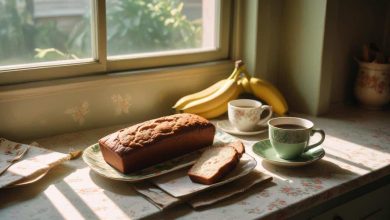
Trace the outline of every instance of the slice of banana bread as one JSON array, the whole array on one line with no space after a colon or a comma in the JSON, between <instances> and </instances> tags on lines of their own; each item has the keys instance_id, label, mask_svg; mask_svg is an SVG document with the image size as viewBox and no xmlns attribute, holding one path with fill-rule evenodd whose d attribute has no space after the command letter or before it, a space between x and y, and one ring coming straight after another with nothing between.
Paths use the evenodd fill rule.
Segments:
<instances>
[{"instance_id":1,"label":"slice of banana bread","mask_svg":"<svg viewBox=\"0 0 390 220\"><path fill-rule=\"evenodd\" d=\"M231 146L227 145L225 146L217 147L213 147L206 150L188 172L188 175L193 182L209 185L213 184L217 182L230 171L235 168L239 161L240 155L236 149Z\"/></svg>"}]
</instances>

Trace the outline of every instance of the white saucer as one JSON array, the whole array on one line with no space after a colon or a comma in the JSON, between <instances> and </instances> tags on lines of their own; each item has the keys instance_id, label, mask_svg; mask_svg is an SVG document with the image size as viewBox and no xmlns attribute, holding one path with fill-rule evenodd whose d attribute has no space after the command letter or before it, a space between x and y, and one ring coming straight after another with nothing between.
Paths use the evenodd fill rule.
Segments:
<instances>
[{"instance_id":1,"label":"white saucer","mask_svg":"<svg viewBox=\"0 0 390 220\"><path fill-rule=\"evenodd\" d=\"M225 132L232 134L239 135L254 135L262 133L268 131L267 127L265 126L259 126L256 130L252 131L244 132L246 131L241 131L236 128L231 124L229 120L225 120L221 121L218 121L217 123L217 127L218 127Z\"/></svg>"}]
</instances>

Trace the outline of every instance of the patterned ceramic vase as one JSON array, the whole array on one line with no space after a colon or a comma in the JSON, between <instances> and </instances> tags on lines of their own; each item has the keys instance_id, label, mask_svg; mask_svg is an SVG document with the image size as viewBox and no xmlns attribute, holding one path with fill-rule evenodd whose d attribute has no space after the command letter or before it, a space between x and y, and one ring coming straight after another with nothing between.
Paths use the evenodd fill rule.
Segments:
<instances>
[{"instance_id":1,"label":"patterned ceramic vase","mask_svg":"<svg viewBox=\"0 0 390 220\"><path fill-rule=\"evenodd\" d=\"M355 84L355 95L359 102L364 106L371 109L378 109L382 107L387 104L390 100L390 64L379 64L375 63L359 62L359 70L357 78Z\"/></svg>"}]
</instances>

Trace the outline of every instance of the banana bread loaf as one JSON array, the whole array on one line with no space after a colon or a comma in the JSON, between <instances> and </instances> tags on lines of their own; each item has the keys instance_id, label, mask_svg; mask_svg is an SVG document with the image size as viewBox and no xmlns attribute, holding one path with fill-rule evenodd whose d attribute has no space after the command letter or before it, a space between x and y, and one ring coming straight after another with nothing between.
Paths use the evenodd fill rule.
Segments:
<instances>
[{"instance_id":1,"label":"banana bread loaf","mask_svg":"<svg viewBox=\"0 0 390 220\"><path fill-rule=\"evenodd\" d=\"M208 120L196 115L183 113L159 118L141 123L125 128L106 136L99 140L100 149L106 162L118 170L123 173L133 172L182 155L212 145L216 128Z\"/></svg>"}]
</instances>

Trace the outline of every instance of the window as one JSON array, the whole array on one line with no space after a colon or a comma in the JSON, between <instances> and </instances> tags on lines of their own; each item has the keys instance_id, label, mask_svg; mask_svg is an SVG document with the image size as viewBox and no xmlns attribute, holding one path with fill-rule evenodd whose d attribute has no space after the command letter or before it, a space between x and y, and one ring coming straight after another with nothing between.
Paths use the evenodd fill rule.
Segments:
<instances>
[{"instance_id":1,"label":"window","mask_svg":"<svg viewBox=\"0 0 390 220\"><path fill-rule=\"evenodd\" d=\"M106 72L202 62L227 58L228 54L230 19L230 1L212 0L107 0L103 1L93 0L0 0L0 67L0 83L5 84L93 74Z\"/></svg>"},{"instance_id":2,"label":"window","mask_svg":"<svg viewBox=\"0 0 390 220\"><path fill-rule=\"evenodd\" d=\"M14 1L0 0L0 23L2 24L0 28L0 40L3 44L0 44L0 66L9 65L34 63L45 61L91 58L91 33L78 32L77 28L73 28L73 24L79 24L85 16L86 23L90 23L90 16L88 16L91 7L88 1L75 1L70 4L64 4L65 2L56 1L52 2L39 0L35 1ZM77 45L79 36L85 34L85 41L86 47L81 47Z\"/></svg>"}]
</instances>

